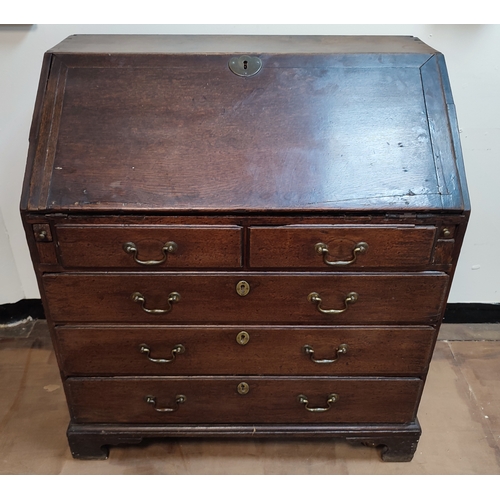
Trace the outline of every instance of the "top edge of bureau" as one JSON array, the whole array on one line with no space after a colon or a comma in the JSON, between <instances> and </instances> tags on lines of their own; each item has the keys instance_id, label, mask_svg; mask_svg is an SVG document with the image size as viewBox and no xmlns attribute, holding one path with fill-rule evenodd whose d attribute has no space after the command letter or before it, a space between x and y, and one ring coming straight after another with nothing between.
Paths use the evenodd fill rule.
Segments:
<instances>
[{"instance_id":1,"label":"top edge of bureau","mask_svg":"<svg viewBox=\"0 0 500 500\"><path fill-rule=\"evenodd\" d=\"M55 54L73 53L102 54L126 54L143 53L159 54L163 53L178 54L207 54L248 52L259 53L292 54L358 54L362 53L371 54L377 53L426 54L430 56L438 52L414 36L365 36L343 35L328 36L308 35L147 35L83 35L71 35L47 52Z\"/></svg>"}]
</instances>

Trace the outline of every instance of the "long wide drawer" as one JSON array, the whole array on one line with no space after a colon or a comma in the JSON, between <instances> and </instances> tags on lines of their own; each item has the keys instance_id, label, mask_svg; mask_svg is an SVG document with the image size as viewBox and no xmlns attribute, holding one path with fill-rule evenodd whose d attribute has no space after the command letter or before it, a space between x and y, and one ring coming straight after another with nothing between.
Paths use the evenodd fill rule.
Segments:
<instances>
[{"instance_id":1,"label":"long wide drawer","mask_svg":"<svg viewBox=\"0 0 500 500\"><path fill-rule=\"evenodd\" d=\"M278 227L250 227L250 266L254 268L312 268L332 271L346 269L367 269L396 268L421 269L430 264L437 229L433 226L378 226L374 225L352 226L331 226L297 225Z\"/></svg>"},{"instance_id":2,"label":"long wide drawer","mask_svg":"<svg viewBox=\"0 0 500 500\"><path fill-rule=\"evenodd\" d=\"M149 271L168 268L239 268L242 264L242 228L237 226L197 226L155 225L151 226L129 225L58 225L56 229L60 263L67 268L128 268Z\"/></svg>"},{"instance_id":3,"label":"long wide drawer","mask_svg":"<svg viewBox=\"0 0 500 500\"><path fill-rule=\"evenodd\" d=\"M446 274L435 272L384 275L354 274L246 274L240 273L224 274L108 274L47 274L43 276L43 283L52 321L58 322L169 323L200 324L209 322L217 324L239 323L268 324L428 324L439 320L449 279ZM247 294L241 297L238 292Z\"/></svg>"},{"instance_id":4,"label":"long wide drawer","mask_svg":"<svg viewBox=\"0 0 500 500\"><path fill-rule=\"evenodd\" d=\"M200 328L186 327L103 327L57 327L55 330L62 371L67 375L235 375L241 373L252 375L387 375L416 376L424 373L430 359L436 331L431 327L389 328L371 327L317 328L225 327Z\"/></svg>"},{"instance_id":5,"label":"long wide drawer","mask_svg":"<svg viewBox=\"0 0 500 500\"><path fill-rule=\"evenodd\" d=\"M70 378L65 382L71 416L75 423L275 423L405 423L414 420L423 382L418 379L383 379L293 378L225 377L157 378L146 379L121 378Z\"/></svg>"}]
</instances>

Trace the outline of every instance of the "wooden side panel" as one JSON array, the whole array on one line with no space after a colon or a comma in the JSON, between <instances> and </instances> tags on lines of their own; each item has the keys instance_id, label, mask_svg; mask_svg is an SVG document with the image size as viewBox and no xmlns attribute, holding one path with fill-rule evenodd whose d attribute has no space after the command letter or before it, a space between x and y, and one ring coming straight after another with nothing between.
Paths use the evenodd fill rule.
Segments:
<instances>
[{"instance_id":1,"label":"wooden side panel","mask_svg":"<svg viewBox=\"0 0 500 500\"><path fill-rule=\"evenodd\" d=\"M29 196L31 189L30 183L33 172L33 165L37 148L37 143L42 122L42 112L43 104L45 99L49 76L52 64L52 54L46 52L43 59L37 94L33 114L29 137L29 146L25 174L23 184L20 206L22 212L27 211L29 200Z\"/></svg>"},{"instance_id":2,"label":"wooden side panel","mask_svg":"<svg viewBox=\"0 0 500 500\"><path fill-rule=\"evenodd\" d=\"M455 208L464 209L465 207L457 164L457 159L454 147L454 139L459 139L453 137L446 102L446 92L450 90L444 87L440 71L438 57L434 56L422 66L421 71L429 130L432 146L438 185L442 196L443 209ZM468 194L465 201L468 202Z\"/></svg>"},{"instance_id":3,"label":"wooden side panel","mask_svg":"<svg viewBox=\"0 0 500 500\"><path fill-rule=\"evenodd\" d=\"M27 210L47 210L47 200L53 175L53 169L58 140L60 120L63 106L67 73L67 67L57 57L51 60L50 74L41 104L41 114L40 121L31 131L39 133L36 139L30 138L37 147L33 147L34 155L29 158L30 164L28 165L29 175L24 181L29 184L29 192L24 195L27 203L23 201L22 205L27 205Z\"/></svg>"}]
</instances>

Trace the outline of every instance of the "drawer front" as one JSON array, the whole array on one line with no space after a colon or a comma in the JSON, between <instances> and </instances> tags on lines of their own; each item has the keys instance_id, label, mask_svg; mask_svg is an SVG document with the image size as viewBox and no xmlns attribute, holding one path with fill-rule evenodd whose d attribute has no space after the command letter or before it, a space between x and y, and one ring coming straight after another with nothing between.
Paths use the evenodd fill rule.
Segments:
<instances>
[{"instance_id":1,"label":"drawer front","mask_svg":"<svg viewBox=\"0 0 500 500\"><path fill-rule=\"evenodd\" d=\"M44 289L52 320L57 323L74 322L80 323L99 322L125 323L204 324L208 322L218 324L342 324L428 324L439 320L449 277L442 273L425 273L381 275L358 275L354 274L316 275L291 274L283 275L232 274L228 275L136 274L47 274L43 276ZM249 292L246 296L239 296L237 292L241 280L247 280ZM349 301L352 292L357 293L357 302ZM321 312L320 308L324 311L344 311L336 314Z\"/></svg>"},{"instance_id":2,"label":"drawer front","mask_svg":"<svg viewBox=\"0 0 500 500\"><path fill-rule=\"evenodd\" d=\"M69 268L130 268L140 270L150 270L170 268L241 268L241 254L242 228L235 226L139 226L82 226L59 225L56 229L60 260L62 265Z\"/></svg>"},{"instance_id":3,"label":"drawer front","mask_svg":"<svg viewBox=\"0 0 500 500\"><path fill-rule=\"evenodd\" d=\"M231 375L239 373L250 375L387 375L416 376L424 373L430 359L436 331L431 328L295 328L291 329L247 327L180 328L170 327L99 327L56 327L58 351L62 359L62 371L69 375Z\"/></svg>"},{"instance_id":4,"label":"drawer front","mask_svg":"<svg viewBox=\"0 0 500 500\"><path fill-rule=\"evenodd\" d=\"M74 423L294 423L406 423L414 420L418 401L422 387L422 381L418 379L383 379L289 378L285 379L250 377L241 378L235 377L218 378L195 377L191 378L110 379L70 378L66 382L70 410ZM327 409L324 411L309 411L306 406L311 409Z\"/></svg>"},{"instance_id":5,"label":"drawer front","mask_svg":"<svg viewBox=\"0 0 500 500\"><path fill-rule=\"evenodd\" d=\"M430 263L435 238L436 228L432 226L419 227L409 226L329 226L300 225L285 227L250 227L250 266L254 268L312 268L332 271L345 269L406 268L423 268Z\"/></svg>"}]
</instances>

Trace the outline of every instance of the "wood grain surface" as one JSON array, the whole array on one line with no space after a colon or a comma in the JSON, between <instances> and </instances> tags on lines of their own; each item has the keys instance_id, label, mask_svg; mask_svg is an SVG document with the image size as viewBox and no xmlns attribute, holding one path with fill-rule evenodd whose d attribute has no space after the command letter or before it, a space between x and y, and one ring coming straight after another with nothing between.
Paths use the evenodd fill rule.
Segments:
<instances>
[{"instance_id":1,"label":"wood grain surface","mask_svg":"<svg viewBox=\"0 0 500 500\"><path fill-rule=\"evenodd\" d=\"M299 225L286 227L251 227L249 231L250 251L249 249L250 267L259 268L317 268L337 270L372 268L424 268L429 264L433 249L436 229L432 226L418 227L387 226L383 227L365 224L356 227ZM365 253L358 254L352 264L338 266L326 264L323 256L316 251L316 244L323 243L329 248L325 259L332 263L350 261L355 257L354 250L361 241L369 246Z\"/></svg>"},{"instance_id":2,"label":"wood grain surface","mask_svg":"<svg viewBox=\"0 0 500 500\"><path fill-rule=\"evenodd\" d=\"M392 40L382 38L369 45L369 39L315 38L291 39L287 52L260 52L264 67L255 77L241 78L230 72L231 40L227 39L227 51L209 54L169 51L169 38L125 38L120 49L116 39L105 38L117 52L84 52L85 39L74 37L65 46L75 46L75 53L56 53L44 63L52 66L39 128L38 153L28 167L33 179L38 179L23 206L54 211L67 210L108 211L113 210L138 211L157 210L236 211L354 209L415 210L464 209L464 204L456 161L454 123L450 125L444 100L448 83L440 70L436 52L412 38L393 40L393 52L383 52ZM144 45L157 45L148 54L137 54ZM101 39L88 39L89 47ZM311 54L311 46L324 48Z\"/></svg>"},{"instance_id":3,"label":"wood grain surface","mask_svg":"<svg viewBox=\"0 0 500 500\"><path fill-rule=\"evenodd\" d=\"M127 326L56 327L57 348L62 361L62 371L69 376L79 375L109 376L130 375L234 375L238 374L257 375L397 375L415 376L424 374L430 358L435 339L435 330L429 327L402 328L358 327L347 328L323 327L300 328L252 327L235 325L230 327L175 327ZM315 360L338 360L332 363L315 363L303 348L307 345L313 348ZM171 361L166 363L152 362L140 349L145 344L149 349L151 358ZM237 337L241 331L248 333L248 342L244 345L238 344ZM185 351L173 357L171 349L181 343ZM347 353L338 355L337 351L342 344L347 345Z\"/></svg>"},{"instance_id":4,"label":"wood grain surface","mask_svg":"<svg viewBox=\"0 0 500 500\"><path fill-rule=\"evenodd\" d=\"M70 411L75 423L95 422L150 423L325 423L331 422L368 423L408 423L414 420L417 400L423 385L420 379L390 379L282 378L278 379L243 376L218 378L197 377L193 378L113 378L69 378L66 382ZM302 394L308 397L310 408L322 408L327 406L326 401L331 393L339 395L339 400L331 405L331 409L323 412L309 412L296 398ZM175 412L159 412L144 400L149 395L156 398L158 408L176 408L175 400L177 395L185 395L186 401ZM245 396L237 393L237 386L242 381L248 383L250 390Z\"/></svg>"},{"instance_id":5,"label":"wood grain surface","mask_svg":"<svg viewBox=\"0 0 500 500\"><path fill-rule=\"evenodd\" d=\"M251 274L167 274L163 273L129 274L45 274L42 278L52 320L58 323L77 322L81 323L98 322L113 323L117 322L179 324L226 324L230 323L267 324L317 324L321 325L354 324L433 324L440 318L448 283L448 275L430 272L386 275L350 274L323 275L283 273ZM316 305L307 299L312 291L321 295L323 308L339 310L345 308L345 298L351 292L357 292L360 297L341 314L326 314L319 312ZM167 310L169 293L176 292L182 297L167 314L151 314L143 311L140 303L134 303L131 297L137 291L146 298L145 308ZM244 279L250 284L250 293L240 297L236 291L237 284Z\"/></svg>"},{"instance_id":6,"label":"wood grain surface","mask_svg":"<svg viewBox=\"0 0 500 500\"><path fill-rule=\"evenodd\" d=\"M410 461L421 433L416 414L468 220L470 208L453 100L443 55L413 37L105 36L71 36L45 55L33 119L21 208L22 216L72 420L67 434L74 458L106 458L108 444L139 443L144 437L187 436L334 436L383 448L383 461ZM229 67L235 54L261 58L262 70L250 77L237 76ZM318 242L329 247L325 256L316 252ZM324 261L354 261L344 266L331 266ZM367 243L366 253L353 253L360 242ZM166 243L174 241L173 250L164 256ZM247 394L237 390L241 383L249 384ZM237 342L244 330L247 342ZM356 302L346 300L355 291Z\"/></svg>"},{"instance_id":7,"label":"wood grain surface","mask_svg":"<svg viewBox=\"0 0 500 500\"><path fill-rule=\"evenodd\" d=\"M62 265L69 268L125 268L141 270L152 270L170 268L238 268L242 266L242 229L237 227L212 225L212 226L181 225L165 226L160 225L148 226L127 226L123 225L107 226L65 226L57 228L58 246ZM142 265L136 262L134 255L124 251L124 245L128 242L134 243L137 249L136 259L142 261L161 261L164 256L162 249L168 242L174 242L177 247L173 253L168 253L165 262L157 265Z\"/></svg>"}]
</instances>

